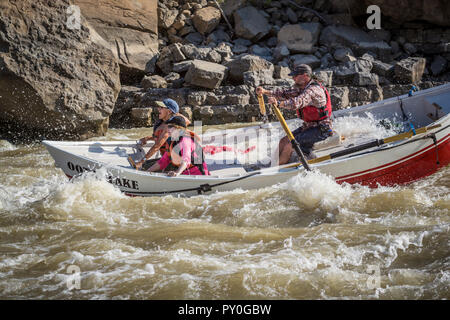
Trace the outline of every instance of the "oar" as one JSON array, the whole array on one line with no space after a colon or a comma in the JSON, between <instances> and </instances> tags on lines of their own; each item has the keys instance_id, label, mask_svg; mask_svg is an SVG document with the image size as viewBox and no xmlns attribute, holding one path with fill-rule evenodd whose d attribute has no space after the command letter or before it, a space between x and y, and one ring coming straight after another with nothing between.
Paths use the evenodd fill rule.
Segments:
<instances>
[{"instance_id":1,"label":"oar","mask_svg":"<svg viewBox=\"0 0 450 320\"><path fill-rule=\"evenodd\" d=\"M283 116L280 111L276 105L277 104L272 104L272 106L276 115L284 130L292 145L292 146L297 154L301 160L301 162L305 169L309 171L311 170L306 160L298 142L295 139L286 122Z\"/></svg>"},{"instance_id":2,"label":"oar","mask_svg":"<svg viewBox=\"0 0 450 320\"><path fill-rule=\"evenodd\" d=\"M346 155L367 149L374 147L401 140L410 138L415 135L425 133L430 130L441 127L441 124L437 124L437 125L415 129L415 134L412 130L407 132L383 139L378 139L371 142L350 148L327 155L313 159L307 161L311 164L317 163ZM300 165L300 163L296 163L285 167L287 168L294 167Z\"/></svg>"},{"instance_id":3,"label":"oar","mask_svg":"<svg viewBox=\"0 0 450 320\"><path fill-rule=\"evenodd\" d=\"M265 105L263 96L262 94L257 96L260 110L260 112L263 118L263 122L266 123L268 122L268 117L267 117Z\"/></svg>"}]
</instances>

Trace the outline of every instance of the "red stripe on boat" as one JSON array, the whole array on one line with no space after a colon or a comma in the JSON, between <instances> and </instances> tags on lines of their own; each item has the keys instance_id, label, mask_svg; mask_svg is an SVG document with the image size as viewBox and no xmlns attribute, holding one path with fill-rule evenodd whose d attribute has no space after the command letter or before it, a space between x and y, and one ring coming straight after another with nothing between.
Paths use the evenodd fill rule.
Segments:
<instances>
[{"instance_id":1,"label":"red stripe on boat","mask_svg":"<svg viewBox=\"0 0 450 320\"><path fill-rule=\"evenodd\" d=\"M449 142L448 135L440 141L447 140L437 146L439 165L437 163L436 146L433 144L413 154L393 162L367 170L349 175L335 178L338 183L342 183L346 182L352 184L359 184L375 188L379 186L391 186L409 183L433 174L439 169L450 163L450 143ZM376 170L376 171L363 174L361 173ZM385 168L380 170L375 169ZM401 161L408 158L408 160ZM349 178L349 176L355 176Z\"/></svg>"}]
</instances>

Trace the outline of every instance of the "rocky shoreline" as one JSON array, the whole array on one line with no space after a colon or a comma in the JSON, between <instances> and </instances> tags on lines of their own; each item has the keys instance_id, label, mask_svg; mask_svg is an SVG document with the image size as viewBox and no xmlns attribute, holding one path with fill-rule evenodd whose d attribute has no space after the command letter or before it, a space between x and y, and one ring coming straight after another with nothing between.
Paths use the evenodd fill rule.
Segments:
<instances>
[{"instance_id":1,"label":"rocky shoreline","mask_svg":"<svg viewBox=\"0 0 450 320\"><path fill-rule=\"evenodd\" d=\"M231 122L247 122L259 120L259 116L254 88L260 85L270 88L291 86L293 82L287 74L294 64L307 63L314 69L316 75L329 89L335 110L369 103L407 93L413 85L425 89L450 80L447 67L450 56L450 48L443 45L450 42L450 32L436 29L425 23L412 23L396 26L391 23L392 32L385 29L365 31L357 26L351 14L324 1L300 1L310 5L304 10L291 1L226 1L218 7L216 1L159 1L158 6L160 31L159 42L162 49L155 63L155 69L159 74L147 75L139 85L122 87L110 124L117 127L149 126L155 116L150 109L153 100L168 97L174 98L180 104L183 114L204 124L219 124ZM222 9L228 20L220 19ZM294 117L293 113L284 111L287 117ZM420 30L419 35L413 30Z\"/></svg>"},{"instance_id":2,"label":"rocky shoreline","mask_svg":"<svg viewBox=\"0 0 450 320\"><path fill-rule=\"evenodd\" d=\"M407 93L413 85L423 90L450 81L450 5L443 0L415 1L388 4L384 1L291 0L271 1L234 0L216 1L199 0L125 1L120 5L114 0L101 0L96 10L90 0L60 1L56 4L42 0L34 2L23 0L21 8L31 16L24 18L19 9L7 4L0 5L2 20L0 24L0 92L2 135L62 139L82 139L106 133L107 127L122 128L149 126L155 118L154 101L170 96L179 103L181 112L194 121L210 124L260 121L254 89L260 85L269 88L290 86L293 82L287 74L295 64L306 63L312 67L316 75L329 89L334 110L370 103ZM81 9L81 28L76 32L65 31L66 7L74 4ZM368 15L365 10L372 3L381 7L381 29L368 30L366 26ZM287 118L296 116L291 112L285 112ZM12 93L17 91L25 92L23 96ZM417 2L422 6L417 11Z\"/></svg>"}]
</instances>

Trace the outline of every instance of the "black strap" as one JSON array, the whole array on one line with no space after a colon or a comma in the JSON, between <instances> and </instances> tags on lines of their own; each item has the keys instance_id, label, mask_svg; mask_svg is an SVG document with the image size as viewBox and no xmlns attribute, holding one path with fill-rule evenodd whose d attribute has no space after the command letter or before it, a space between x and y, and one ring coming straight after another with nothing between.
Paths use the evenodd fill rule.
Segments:
<instances>
[{"instance_id":1,"label":"black strap","mask_svg":"<svg viewBox=\"0 0 450 320\"><path fill-rule=\"evenodd\" d=\"M212 188L223 185L231 183L242 180L261 173L262 172L258 171L248 175L229 181L227 181L211 185L209 184L204 184L194 188L175 190L171 191L155 192L129 192L129 194L138 195L154 195L167 194L180 193L192 191L197 191L198 194L202 194L203 192L207 192L212 191Z\"/></svg>"}]
</instances>

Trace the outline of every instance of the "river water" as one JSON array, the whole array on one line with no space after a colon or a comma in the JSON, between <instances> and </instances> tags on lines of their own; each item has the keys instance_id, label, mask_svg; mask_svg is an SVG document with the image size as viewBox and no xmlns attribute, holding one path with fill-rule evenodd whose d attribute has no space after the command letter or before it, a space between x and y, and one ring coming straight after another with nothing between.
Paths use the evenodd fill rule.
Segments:
<instances>
[{"instance_id":1,"label":"river water","mask_svg":"<svg viewBox=\"0 0 450 320\"><path fill-rule=\"evenodd\" d=\"M2 140L0 146L0 299L450 299L450 170L448 166L430 177L407 186L372 189L366 187L337 184L329 177L316 172L300 175L283 184L251 191L237 190L187 198L173 196L140 198L131 198L122 194L112 185L90 174L69 182L42 145L14 145ZM149 133L144 129L112 129L102 140L136 139Z\"/></svg>"}]
</instances>

